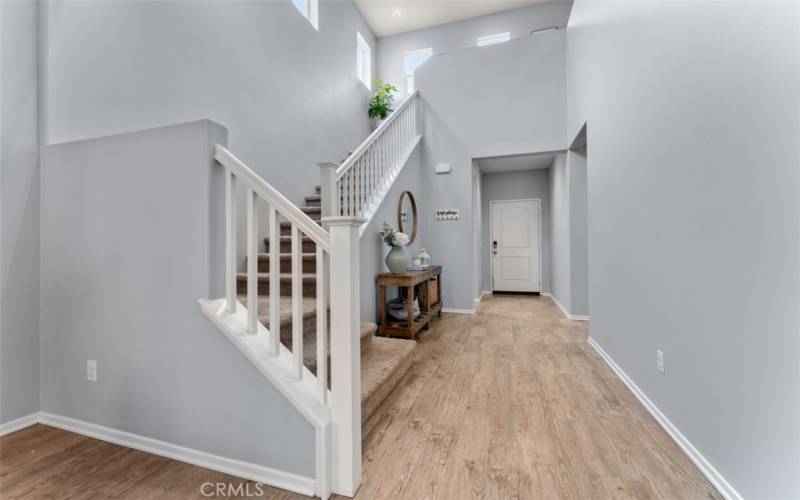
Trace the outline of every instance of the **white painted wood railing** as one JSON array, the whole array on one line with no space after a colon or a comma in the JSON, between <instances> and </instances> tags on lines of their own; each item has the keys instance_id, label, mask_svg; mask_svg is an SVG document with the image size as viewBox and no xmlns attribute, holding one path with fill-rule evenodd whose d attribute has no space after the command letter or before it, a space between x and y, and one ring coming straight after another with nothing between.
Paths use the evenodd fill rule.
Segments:
<instances>
[{"instance_id":1,"label":"white painted wood railing","mask_svg":"<svg viewBox=\"0 0 800 500\"><path fill-rule=\"evenodd\" d=\"M418 91L409 96L339 167L332 163L320 164L322 170L321 193L323 215L358 216L369 222L394 181L397 177L421 138L420 111L420 101Z\"/></svg>"},{"instance_id":2,"label":"white painted wood railing","mask_svg":"<svg viewBox=\"0 0 800 500\"><path fill-rule=\"evenodd\" d=\"M316 495L326 498L332 492L352 496L360 484L361 466L360 331L358 244L358 228L364 220L353 216L331 216L324 219L325 229L318 224L225 148L217 144L214 157L225 169L226 297L217 301L201 301L205 312L243 352L313 424L316 430ZM303 364L303 302L302 238L304 234L315 243L316 311L316 375ZM282 276L280 272L280 225L282 220L289 221L291 246L291 297L292 341L291 352L280 343L281 306L280 301ZM247 283L246 305L240 304L237 298L238 267L236 260L237 213L236 192L239 182L244 186L246 211ZM258 296L258 224L259 200L266 205L269 230L269 297ZM258 319L259 299L269 301L268 325L262 325ZM328 345L328 311L330 311L330 349ZM328 355L330 351L330 387L328 391Z\"/></svg>"}]
</instances>

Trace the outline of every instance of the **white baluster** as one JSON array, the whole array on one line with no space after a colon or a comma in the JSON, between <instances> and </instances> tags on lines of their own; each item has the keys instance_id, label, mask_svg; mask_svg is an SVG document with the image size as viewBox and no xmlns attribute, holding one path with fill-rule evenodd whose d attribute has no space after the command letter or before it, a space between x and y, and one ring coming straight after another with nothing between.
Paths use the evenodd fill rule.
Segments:
<instances>
[{"instance_id":1,"label":"white baluster","mask_svg":"<svg viewBox=\"0 0 800 500\"><path fill-rule=\"evenodd\" d=\"M269 278L269 326L271 334L270 345L272 355L277 355L279 352L280 326L280 282L278 278L280 273L280 235L278 218L276 209L271 205L269 208Z\"/></svg>"},{"instance_id":2,"label":"white baluster","mask_svg":"<svg viewBox=\"0 0 800 500\"><path fill-rule=\"evenodd\" d=\"M232 314L236 312L237 297L236 298L237 286L236 243L236 211L235 192L236 180L234 175L230 168L226 167L225 178L226 231L226 304L227 312Z\"/></svg>"},{"instance_id":3,"label":"white baluster","mask_svg":"<svg viewBox=\"0 0 800 500\"><path fill-rule=\"evenodd\" d=\"M293 222L291 225L291 277L292 299L292 329L293 375L298 379L302 379L303 369L303 301L302 290L303 284L302 277L301 246L300 233L298 228ZM279 279L279 275L275 277L270 279Z\"/></svg>"},{"instance_id":4,"label":"white baluster","mask_svg":"<svg viewBox=\"0 0 800 500\"><path fill-rule=\"evenodd\" d=\"M356 190L357 184L355 164L350 170L350 174L351 198L350 198L348 215L354 215L355 211L356 202L357 194Z\"/></svg>"},{"instance_id":5,"label":"white baluster","mask_svg":"<svg viewBox=\"0 0 800 500\"><path fill-rule=\"evenodd\" d=\"M327 404L328 357L327 336L328 314L327 276L326 257L322 248L317 244L316 251L316 336L317 379L319 395L319 399L322 404Z\"/></svg>"},{"instance_id":6,"label":"white baluster","mask_svg":"<svg viewBox=\"0 0 800 500\"><path fill-rule=\"evenodd\" d=\"M247 330L254 334L258 332L258 278L257 269L258 265L257 244L257 226L256 195L252 188L248 187L246 194L246 213L247 235L247 310Z\"/></svg>"}]
</instances>

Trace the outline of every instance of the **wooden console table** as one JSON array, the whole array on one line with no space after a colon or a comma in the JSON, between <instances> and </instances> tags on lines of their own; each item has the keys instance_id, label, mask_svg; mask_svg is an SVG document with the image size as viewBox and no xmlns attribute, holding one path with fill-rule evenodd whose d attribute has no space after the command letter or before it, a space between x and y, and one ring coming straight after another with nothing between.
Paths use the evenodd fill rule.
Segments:
<instances>
[{"instance_id":1,"label":"wooden console table","mask_svg":"<svg viewBox=\"0 0 800 500\"><path fill-rule=\"evenodd\" d=\"M400 274L383 273L377 276L376 280L379 291L379 321L378 334L385 336L401 337L413 339L418 332L423 329L428 330L431 319L435 316L440 317L442 308L441 293L442 288L441 277L441 266L433 266L421 271L410 271ZM407 311L409 321L401 321L390 319L387 312L386 303L386 287L397 287L406 289ZM414 320L414 305L415 289L420 285L425 288L421 290L420 315ZM431 288L435 289L435 296L431 292Z\"/></svg>"}]
</instances>

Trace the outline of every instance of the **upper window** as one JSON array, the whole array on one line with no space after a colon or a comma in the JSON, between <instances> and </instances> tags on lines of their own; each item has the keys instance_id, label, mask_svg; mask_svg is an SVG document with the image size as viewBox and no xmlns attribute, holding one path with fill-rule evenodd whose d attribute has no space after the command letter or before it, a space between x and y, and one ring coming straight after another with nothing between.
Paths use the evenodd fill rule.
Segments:
<instances>
[{"instance_id":1,"label":"upper window","mask_svg":"<svg viewBox=\"0 0 800 500\"><path fill-rule=\"evenodd\" d=\"M477 43L478 46L484 46L506 42L510 40L510 32L505 32L503 33L499 33L478 38Z\"/></svg>"},{"instance_id":2,"label":"upper window","mask_svg":"<svg viewBox=\"0 0 800 500\"><path fill-rule=\"evenodd\" d=\"M314 27L316 29L318 29L318 18L317 14L318 6L318 0L292 0L293 5L303 14Z\"/></svg>"},{"instance_id":3,"label":"upper window","mask_svg":"<svg viewBox=\"0 0 800 500\"><path fill-rule=\"evenodd\" d=\"M414 71L432 55L432 47L423 49L407 52L404 61L404 69L406 92L408 94L412 94L415 90Z\"/></svg>"},{"instance_id":4,"label":"upper window","mask_svg":"<svg viewBox=\"0 0 800 500\"><path fill-rule=\"evenodd\" d=\"M357 77L361 80L368 89L371 89L371 51L370 47L361 34L357 32L357 49L356 53L357 57L357 65L356 69L357 73Z\"/></svg>"}]
</instances>

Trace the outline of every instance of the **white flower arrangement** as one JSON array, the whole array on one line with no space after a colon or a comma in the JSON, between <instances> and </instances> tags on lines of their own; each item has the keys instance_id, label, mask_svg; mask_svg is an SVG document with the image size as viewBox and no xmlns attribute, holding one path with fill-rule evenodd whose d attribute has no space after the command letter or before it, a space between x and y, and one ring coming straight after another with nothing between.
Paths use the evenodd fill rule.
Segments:
<instances>
[{"instance_id":1,"label":"white flower arrangement","mask_svg":"<svg viewBox=\"0 0 800 500\"><path fill-rule=\"evenodd\" d=\"M404 233L398 231L384 222L380 233L387 246L396 247L403 247L409 244L410 238Z\"/></svg>"}]
</instances>

